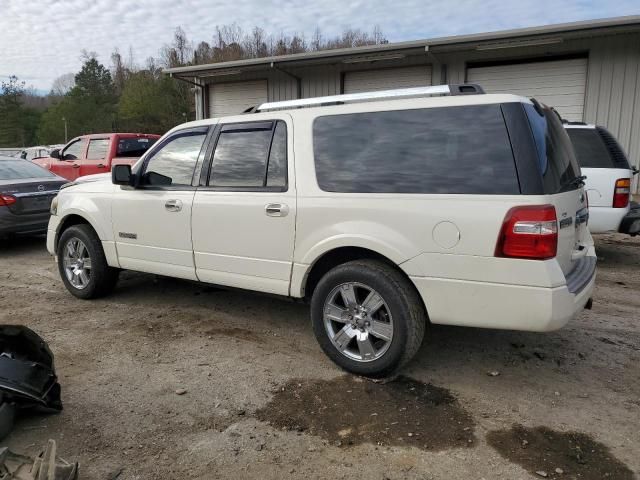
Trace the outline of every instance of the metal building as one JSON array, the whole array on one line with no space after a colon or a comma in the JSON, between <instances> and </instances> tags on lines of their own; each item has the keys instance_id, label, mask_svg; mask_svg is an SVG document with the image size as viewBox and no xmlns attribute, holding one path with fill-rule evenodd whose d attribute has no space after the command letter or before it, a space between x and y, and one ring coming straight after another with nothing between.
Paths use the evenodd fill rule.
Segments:
<instances>
[{"instance_id":1,"label":"metal building","mask_svg":"<svg viewBox=\"0 0 640 480\"><path fill-rule=\"evenodd\" d=\"M536 98L556 108L567 119L604 125L615 134L636 166L640 168L640 16L622 17L469 35L447 37L363 47L331 50L167 69L166 74L195 84L197 118L204 118L239 113L247 108L264 102L392 88L471 82L481 84L487 92L510 92ZM634 190L638 193L638 180L636 176Z\"/></svg>"}]
</instances>

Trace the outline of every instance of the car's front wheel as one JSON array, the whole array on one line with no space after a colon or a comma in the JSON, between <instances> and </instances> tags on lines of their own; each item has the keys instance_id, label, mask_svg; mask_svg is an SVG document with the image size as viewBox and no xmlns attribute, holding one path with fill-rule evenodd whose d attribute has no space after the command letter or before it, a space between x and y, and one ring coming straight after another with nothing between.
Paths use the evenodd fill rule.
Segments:
<instances>
[{"instance_id":1,"label":"car's front wheel","mask_svg":"<svg viewBox=\"0 0 640 480\"><path fill-rule=\"evenodd\" d=\"M58 242L57 252L59 273L68 291L78 298L85 299L96 298L108 294L114 287L118 278L118 270L110 267L107 263L100 240L92 228L85 224L70 226L62 233Z\"/></svg>"},{"instance_id":2,"label":"car's front wheel","mask_svg":"<svg viewBox=\"0 0 640 480\"><path fill-rule=\"evenodd\" d=\"M327 273L320 281L313 293L311 304L311 313L314 332L321 347L332 360L347 371L358 374L378 378L390 376L412 358L419 348L423 339L426 325L426 315L420 298L408 279L395 269L383 262L371 260L358 260L340 265Z\"/></svg>"}]
</instances>

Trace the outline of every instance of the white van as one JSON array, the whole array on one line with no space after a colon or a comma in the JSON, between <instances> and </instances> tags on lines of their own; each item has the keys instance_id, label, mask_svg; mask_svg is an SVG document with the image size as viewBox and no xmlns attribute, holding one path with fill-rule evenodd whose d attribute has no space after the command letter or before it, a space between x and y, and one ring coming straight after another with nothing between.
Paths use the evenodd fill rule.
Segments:
<instances>
[{"instance_id":1,"label":"white van","mask_svg":"<svg viewBox=\"0 0 640 480\"><path fill-rule=\"evenodd\" d=\"M595 281L596 257L587 224L588 212L580 171L568 137L555 113L534 101L511 95L484 94L476 85L431 87L267 103L243 115L191 122L172 129L134 166L116 166L110 176L87 177L62 190L53 204L47 242L48 250L56 256L62 281L72 294L84 300L110 293L122 268L309 300L314 333L327 355L347 371L377 377L388 376L412 358L421 344L428 323L543 332L561 328L589 302Z\"/></svg>"}]
</instances>

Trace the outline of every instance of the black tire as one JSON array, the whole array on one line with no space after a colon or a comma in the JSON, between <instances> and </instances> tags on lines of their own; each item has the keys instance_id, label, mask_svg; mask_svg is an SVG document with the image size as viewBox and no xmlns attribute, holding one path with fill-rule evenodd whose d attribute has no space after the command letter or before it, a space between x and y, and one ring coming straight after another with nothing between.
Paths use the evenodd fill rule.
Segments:
<instances>
[{"instance_id":1,"label":"black tire","mask_svg":"<svg viewBox=\"0 0 640 480\"><path fill-rule=\"evenodd\" d=\"M390 377L411 360L418 350L424 338L427 318L423 303L414 287L404 275L388 264L375 260L357 260L340 265L332 269L321 279L313 293L311 301L311 316L314 333L322 349L340 367L352 373L375 378ZM366 361L350 359L338 349L331 340L329 331L325 324L324 314L325 304L340 286L352 282L371 288L382 297L393 320L393 334L389 344L379 358Z\"/></svg>"},{"instance_id":2,"label":"black tire","mask_svg":"<svg viewBox=\"0 0 640 480\"><path fill-rule=\"evenodd\" d=\"M118 279L119 270L108 266L104 253L101 242L92 227L86 224L74 225L63 231L58 241L57 249L58 265L59 272L63 282L68 291L79 299L91 299L100 297L106 295L112 291L116 284ZM67 244L75 239L80 240L85 246L91 261L90 275L88 277L88 282L82 287L74 286L67 276L64 264L64 257Z\"/></svg>"}]
</instances>

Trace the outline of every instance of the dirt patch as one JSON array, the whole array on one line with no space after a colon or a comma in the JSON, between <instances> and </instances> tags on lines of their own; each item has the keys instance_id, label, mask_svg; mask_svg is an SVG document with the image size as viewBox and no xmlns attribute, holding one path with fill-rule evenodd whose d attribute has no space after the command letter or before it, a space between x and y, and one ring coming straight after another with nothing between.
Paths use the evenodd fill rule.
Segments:
<instances>
[{"instance_id":1,"label":"dirt patch","mask_svg":"<svg viewBox=\"0 0 640 480\"><path fill-rule=\"evenodd\" d=\"M514 425L511 429L490 432L487 436L487 442L504 457L513 462L518 464L532 473L545 478L566 478L586 480L599 480L607 478L619 480L634 479L632 471L625 465L614 457L606 446L596 441L588 435L578 432L558 432L545 427L527 428L521 425Z\"/></svg>"},{"instance_id":2,"label":"dirt patch","mask_svg":"<svg viewBox=\"0 0 640 480\"><path fill-rule=\"evenodd\" d=\"M458 447L469 447L475 444L473 418L459 404L455 397L446 389L423 383L404 377L385 384L378 384L352 376L343 376L329 381L292 380L278 390L269 404L256 412L256 417L280 429L303 431L319 436L339 446L369 443L380 445L413 446L426 450L439 450Z\"/></svg>"},{"instance_id":3,"label":"dirt patch","mask_svg":"<svg viewBox=\"0 0 640 480\"><path fill-rule=\"evenodd\" d=\"M259 335L253 331L241 328L233 327L215 327L217 328L210 329L206 331L206 334L210 336L213 335L221 335L234 338L241 340L246 341L257 343L264 343L264 339Z\"/></svg>"}]
</instances>

